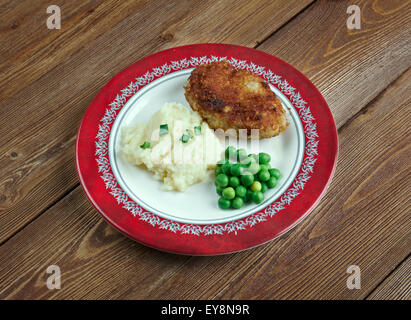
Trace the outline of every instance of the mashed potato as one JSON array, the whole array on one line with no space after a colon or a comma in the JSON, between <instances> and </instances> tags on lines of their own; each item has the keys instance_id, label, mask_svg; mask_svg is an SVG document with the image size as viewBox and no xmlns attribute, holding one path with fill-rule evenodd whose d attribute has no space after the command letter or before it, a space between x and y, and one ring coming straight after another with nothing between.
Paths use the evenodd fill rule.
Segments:
<instances>
[{"instance_id":1,"label":"mashed potato","mask_svg":"<svg viewBox=\"0 0 411 320\"><path fill-rule=\"evenodd\" d=\"M198 114L179 103L166 103L159 111L154 114L148 123L140 123L133 127L124 128L122 134L122 151L126 160L135 165L140 166L154 173L154 177L164 183L163 190L170 190L185 191L189 186L202 181L208 177L208 170L215 168L216 162L220 159L223 147L218 138ZM160 126L168 124L168 131L160 132ZM140 147L146 142L150 143L150 147L144 148Z\"/></svg>"}]
</instances>

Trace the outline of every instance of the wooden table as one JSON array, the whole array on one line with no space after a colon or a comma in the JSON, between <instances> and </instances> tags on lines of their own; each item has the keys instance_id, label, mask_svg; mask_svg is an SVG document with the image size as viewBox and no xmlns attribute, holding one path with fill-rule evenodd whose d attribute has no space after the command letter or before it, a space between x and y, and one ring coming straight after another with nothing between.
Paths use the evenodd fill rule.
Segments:
<instances>
[{"instance_id":1,"label":"wooden table","mask_svg":"<svg viewBox=\"0 0 411 320\"><path fill-rule=\"evenodd\" d=\"M61 30L50 30L46 27L48 0L0 0L0 7L0 261L0 298L5 299L383 299L411 299L411 257L410 173L411 143L410 127L411 57L411 2L406 0L343 0L211 1L207 0L105 1L88 0L52 1L61 8ZM74 149L77 128L88 105L102 86L119 71L143 57L166 48L199 42L221 42L253 47L279 57L298 68L319 88L332 109L338 129L340 148L336 173L328 192L308 218L287 234L267 244L240 253L211 257L191 257L163 253L133 242L108 225L86 199L76 175ZM48 290L46 268L57 264L61 269L61 290ZM347 6L357 4L361 10L361 30L347 29ZM358 265L361 271L361 289L348 289L346 284L349 265Z\"/></svg>"}]
</instances>

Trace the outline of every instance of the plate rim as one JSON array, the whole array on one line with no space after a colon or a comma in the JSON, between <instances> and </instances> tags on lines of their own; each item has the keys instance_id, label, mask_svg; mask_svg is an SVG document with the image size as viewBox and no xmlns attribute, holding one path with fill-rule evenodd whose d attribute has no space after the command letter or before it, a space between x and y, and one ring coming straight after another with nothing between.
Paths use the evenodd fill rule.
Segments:
<instances>
[{"instance_id":1,"label":"plate rim","mask_svg":"<svg viewBox=\"0 0 411 320\"><path fill-rule=\"evenodd\" d=\"M214 43L196 44L182 46L164 50L145 57L132 64L118 73L101 88L87 109L79 126L77 134L76 145L76 167L81 185L88 199L102 216L107 221L117 229L130 238L150 247L163 251L182 254L197 255L212 255L236 252L252 248L272 240L289 231L310 214L326 192L330 184L336 168L338 156L338 135L332 113L325 100L317 88L300 72L292 66L278 58L261 51L254 49L235 45ZM155 56L156 57L163 56L180 51L194 51L197 49L204 51L211 51L210 54L216 49L220 50L235 51L240 49L252 56L254 54L264 56L266 60L273 60L292 72L305 83L319 100L319 104L326 106L328 124L330 128L329 133L332 139L332 143L334 147L330 152L331 161L325 183L321 187L320 192L316 198L309 207L304 209L300 216L290 224L266 239L250 245L244 244L237 245L233 248L216 248L204 247L194 251L192 249L180 245L176 247L165 247L149 241L145 238L136 236L136 233L131 232L103 210L87 186L86 178L83 175L82 170L81 157L79 153L81 136L87 119L86 117L93 107L93 103L101 98L107 88L112 85L116 78L121 76L127 71ZM250 237L249 232L246 237ZM152 228L155 233L156 229Z\"/></svg>"}]
</instances>

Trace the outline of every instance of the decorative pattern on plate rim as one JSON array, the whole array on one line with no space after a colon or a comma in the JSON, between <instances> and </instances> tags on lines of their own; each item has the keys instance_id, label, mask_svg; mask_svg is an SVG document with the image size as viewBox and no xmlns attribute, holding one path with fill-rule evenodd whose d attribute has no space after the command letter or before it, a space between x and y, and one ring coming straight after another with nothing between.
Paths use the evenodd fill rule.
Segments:
<instances>
[{"instance_id":1,"label":"decorative pattern on plate rim","mask_svg":"<svg viewBox=\"0 0 411 320\"><path fill-rule=\"evenodd\" d=\"M110 193L122 207L130 212L135 216L155 227L183 234L204 235L231 233L246 229L268 219L287 207L303 189L313 172L318 153L318 142L317 126L309 107L298 92L285 80L271 71L247 61L224 57L202 56L166 63L147 72L133 81L117 95L106 110L105 115L101 118L95 144L96 148L95 154L99 173ZM135 94L138 90L156 79L172 72L195 67L202 64L221 60L228 61L234 68L247 70L262 77L286 95L297 110L300 118L304 125L304 131L306 139L304 156L300 170L292 184L281 197L261 211L241 219L221 224L200 225L181 223L160 217L144 209L132 200L128 196L119 186L111 170L108 155L108 143L111 127L119 111L131 96Z\"/></svg>"}]
</instances>

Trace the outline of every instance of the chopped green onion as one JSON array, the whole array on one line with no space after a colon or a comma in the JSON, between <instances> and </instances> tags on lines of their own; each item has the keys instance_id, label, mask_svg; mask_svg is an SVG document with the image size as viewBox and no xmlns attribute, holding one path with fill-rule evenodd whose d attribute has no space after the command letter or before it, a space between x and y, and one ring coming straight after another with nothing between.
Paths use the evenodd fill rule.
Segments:
<instances>
[{"instance_id":1,"label":"chopped green onion","mask_svg":"<svg viewBox=\"0 0 411 320\"><path fill-rule=\"evenodd\" d=\"M194 137L194 134L192 130L188 129L186 129L184 134L182 136L180 140L184 143L187 143L190 139Z\"/></svg>"},{"instance_id":2,"label":"chopped green onion","mask_svg":"<svg viewBox=\"0 0 411 320\"><path fill-rule=\"evenodd\" d=\"M146 149L150 147L151 146L150 142L146 141L141 145L139 146L143 149Z\"/></svg>"},{"instance_id":3,"label":"chopped green onion","mask_svg":"<svg viewBox=\"0 0 411 320\"><path fill-rule=\"evenodd\" d=\"M194 135L192 130L188 129L186 131L190 138L192 138Z\"/></svg>"},{"instance_id":4,"label":"chopped green onion","mask_svg":"<svg viewBox=\"0 0 411 320\"><path fill-rule=\"evenodd\" d=\"M168 134L168 124L162 124L161 126L160 124L160 128L159 135L162 136Z\"/></svg>"},{"instance_id":5,"label":"chopped green onion","mask_svg":"<svg viewBox=\"0 0 411 320\"><path fill-rule=\"evenodd\" d=\"M189 141L190 137L189 135L185 134L183 134L181 138L181 140L183 143L187 143Z\"/></svg>"},{"instance_id":6,"label":"chopped green onion","mask_svg":"<svg viewBox=\"0 0 411 320\"><path fill-rule=\"evenodd\" d=\"M196 135L201 135L201 126L198 126L194 127L195 136Z\"/></svg>"}]
</instances>

